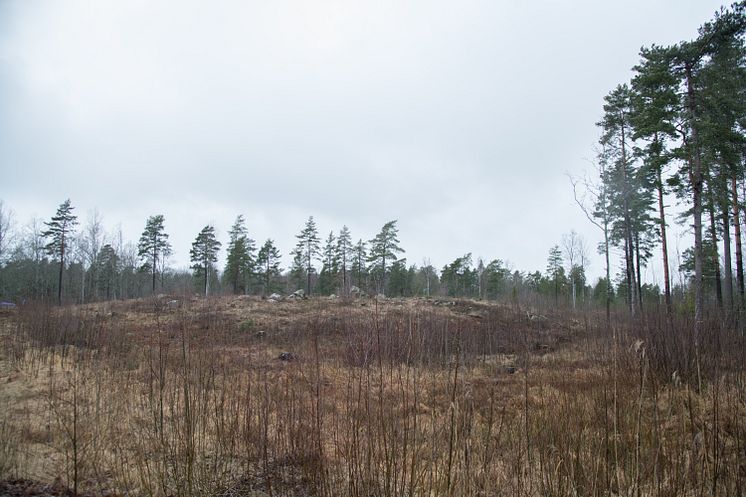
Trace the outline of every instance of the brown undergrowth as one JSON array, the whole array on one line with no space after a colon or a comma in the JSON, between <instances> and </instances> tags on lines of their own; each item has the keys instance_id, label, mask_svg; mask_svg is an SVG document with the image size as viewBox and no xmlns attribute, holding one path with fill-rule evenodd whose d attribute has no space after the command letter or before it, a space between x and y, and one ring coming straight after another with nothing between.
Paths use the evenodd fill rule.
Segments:
<instances>
[{"instance_id":1,"label":"brown undergrowth","mask_svg":"<svg viewBox=\"0 0 746 497\"><path fill-rule=\"evenodd\" d=\"M330 496L633 495L741 495L746 475L744 433L746 414L742 337L721 326L699 341L693 351L683 323L669 323L671 332L655 335L656 321L614 319L612 327L592 312L546 311L543 317L518 306L465 301L316 299L274 303L248 297L181 300L165 297L67 308L26 308L1 317L3 352L0 369L0 457L2 476L51 483L59 476L73 494L118 495L326 495Z\"/></svg>"}]
</instances>

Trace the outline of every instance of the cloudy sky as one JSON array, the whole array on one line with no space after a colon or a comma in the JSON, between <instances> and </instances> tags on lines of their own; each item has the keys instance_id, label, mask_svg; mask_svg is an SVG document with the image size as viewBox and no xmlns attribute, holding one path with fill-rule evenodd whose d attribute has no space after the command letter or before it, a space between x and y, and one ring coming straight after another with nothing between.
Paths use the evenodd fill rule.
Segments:
<instances>
[{"instance_id":1,"label":"cloudy sky","mask_svg":"<svg viewBox=\"0 0 746 497\"><path fill-rule=\"evenodd\" d=\"M689 40L721 4L706 0L561 1L467 0L444 2L436 0L176 1L66 1L0 0L0 197L22 225L34 216L47 220L68 196L82 221L97 207L110 231L120 222L125 237L137 241L149 214L163 213L175 252L174 265L186 266L191 242L204 224L214 223L224 242L236 214L243 213L254 239L273 238L286 255L308 216L313 214L323 235L347 223L355 240L372 238L384 222L398 218L402 245L411 264L428 257L437 268L467 252L486 259L503 258L519 269L545 269L548 249L573 228L593 247L600 238L575 205L566 173L579 175L590 166L604 94L629 78L640 46ZM594 255L590 274L603 272L602 260Z\"/></svg>"}]
</instances>

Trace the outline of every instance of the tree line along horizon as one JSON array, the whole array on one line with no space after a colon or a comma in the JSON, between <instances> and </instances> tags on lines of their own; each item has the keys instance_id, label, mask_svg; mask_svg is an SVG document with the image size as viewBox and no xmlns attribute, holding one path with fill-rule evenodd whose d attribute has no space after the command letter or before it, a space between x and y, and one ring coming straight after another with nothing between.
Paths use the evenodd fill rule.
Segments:
<instances>
[{"instance_id":1,"label":"tree line along horizon","mask_svg":"<svg viewBox=\"0 0 746 497\"><path fill-rule=\"evenodd\" d=\"M439 271L425 259L422 265L408 264L399 242L397 220L386 222L374 239L353 243L349 228L343 226L337 234L330 231L323 244L313 216L309 217L296 239L298 244L290 251L293 263L286 270L281 267L282 254L271 238L259 247L249 235L243 215L238 215L229 232L223 271L217 269L218 254L224 245L217 238L214 225L206 225L197 235L190 248L191 272L168 267L168 259L172 252L163 214L149 216L137 244L123 241L122 236L107 237L96 210L81 232L77 232L79 222L69 198L63 202L42 230L37 220L26 226L26 235L0 251L0 299L19 300L33 299L62 302L65 289L69 300L79 303L142 297L160 293L183 293L267 295L277 292L291 293L299 289L310 295L348 295L355 286L355 293L382 294L393 296L444 296L495 299L531 293L569 302L605 302L608 285L604 277L591 286L586 279L589 255L586 241L573 230L562 237L562 244L550 248L545 273L514 270L501 259L484 260L467 253L447 264ZM9 241L9 212L0 199L0 230ZM658 285L646 284L641 286L650 302L661 300ZM623 277L618 276L610 293L620 299L624 297Z\"/></svg>"},{"instance_id":2,"label":"tree line along horizon","mask_svg":"<svg viewBox=\"0 0 746 497\"><path fill-rule=\"evenodd\" d=\"M545 273L509 270L500 259L474 262L469 252L437 271L429 263L408 265L398 241L396 221L389 221L373 239L353 244L347 227L321 241L312 216L298 236L291 266L282 272L279 250L270 238L259 248L248 236L242 215L237 218L229 234L226 263L221 274L215 266L220 245L212 226L206 226L197 236L190 252L193 273L169 271L165 264L170 252L163 216L150 216L137 246L119 243L103 245L100 250L90 247L102 227L90 226L84 254L67 266L69 288L79 287L77 302L98 298L141 296L160 288L240 293L258 293L305 288L308 293L345 293L353 284L370 293L397 295L436 294L490 298L529 292L575 303L577 299L605 302L607 313L613 303L622 301L632 316L641 310L645 302L663 302L669 315L676 305L694 312L695 328L699 328L705 308L734 309L744 307L745 291L741 233L746 190L746 53L744 46L746 0L720 10L699 28L697 38L668 46L643 46L631 78L605 95L594 171L582 178L570 178L576 202L603 237L598 250L605 256L605 274L590 289L586 283L582 243L573 232L563 240L564 255L558 244L550 249ZM48 298L56 291L60 302L65 271L62 230L74 228L76 221L67 200L42 232L38 225L25 245L1 252L9 237L0 211L0 292L4 298L23 295ZM673 195L685 211L678 221L691 225L694 244L682 254L678 283L671 275L667 239L668 218L666 199ZM641 273L658 249L663 267L663 288L642 283ZM621 252L620 271L612 277L612 248ZM56 284L47 274L53 265L46 256L56 258ZM64 219L66 203L71 219Z\"/></svg>"},{"instance_id":3,"label":"tree line along horizon","mask_svg":"<svg viewBox=\"0 0 746 497\"><path fill-rule=\"evenodd\" d=\"M492 299L528 291L576 300L576 287L582 300L591 295L605 295L605 283L598 282L595 289L586 286L587 248L582 237L573 231L563 238L567 258L558 245L551 248L546 273L511 270L501 259L473 261L471 252L459 257L438 271L426 258L422 265L408 264L398 238L397 220L387 221L373 239L353 242L349 228L345 225L335 234L332 230L323 241L312 215L296 237L298 243L290 252L292 263L286 270L281 267L282 256L273 239L267 239L260 247L249 235L243 215L239 214L228 232L224 268L217 270L218 255L224 244L218 240L214 225L206 225L196 236L190 248L191 272L169 268L168 263L172 250L162 213L148 217L138 243L125 242L121 237L107 237L100 218L95 211L82 231L78 232L79 221L69 198L63 202L48 222L28 224L25 237L16 237L14 246L10 244L10 212L0 200L0 230L6 242L0 249L0 299L20 300L31 299L62 302L66 300L80 303L147 296L158 293L249 294L266 296L276 292L291 293L301 288L308 295L348 295L352 292L396 296L457 296Z\"/></svg>"}]
</instances>

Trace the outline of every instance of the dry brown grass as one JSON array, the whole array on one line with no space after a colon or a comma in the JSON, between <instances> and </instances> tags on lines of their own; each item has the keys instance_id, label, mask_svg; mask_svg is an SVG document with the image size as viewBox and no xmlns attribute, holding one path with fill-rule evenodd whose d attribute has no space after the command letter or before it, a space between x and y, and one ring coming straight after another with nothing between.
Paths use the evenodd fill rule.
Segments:
<instances>
[{"instance_id":1,"label":"dry brown grass","mask_svg":"<svg viewBox=\"0 0 746 497\"><path fill-rule=\"evenodd\" d=\"M592 316L546 311L547 322L530 321L522 308L466 301L441 306L425 300L333 301L322 299L274 303L246 297L187 300L171 307L166 297L59 309L25 309L2 317L4 355L0 361L0 405L7 406L0 418L0 469L3 474L45 481L62 476L69 486L99 494L158 495L341 495L347 496L616 495L740 495L746 474L744 432L746 408L743 367L734 367L733 354L742 354L743 341L729 339L730 349L717 364L707 365L697 380L685 370L673 375L651 359L646 335L633 333L637 324L619 321L614 335ZM292 362L277 359L284 350L294 355Z\"/></svg>"}]
</instances>

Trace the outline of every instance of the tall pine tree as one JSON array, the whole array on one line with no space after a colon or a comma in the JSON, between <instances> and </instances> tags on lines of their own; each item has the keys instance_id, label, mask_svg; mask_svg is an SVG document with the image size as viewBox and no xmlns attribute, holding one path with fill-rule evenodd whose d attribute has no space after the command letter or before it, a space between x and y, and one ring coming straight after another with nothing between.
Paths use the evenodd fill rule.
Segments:
<instances>
[{"instance_id":1,"label":"tall pine tree","mask_svg":"<svg viewBox=\"0 0 746 497\"><path fill-rule=\"evenodd\" d=\"M152 292L155 293L157 275L159 264L163 266L165 260L171 253L171 246L168 241L169 235L165 232L164 223L164 216L159 214L149 217L138 244L138 256L142 261L141 270L151 273L152 279Z\"/></svg>"},{"instance_id":2,"label":"tall pine tree","mask_svg":"<svg viewBox=\"0 0 746 497\"><path fill-rule=\"evenodd\" d=\"M390 266L397 258L397 254L405 252L399 247L398 230L396 225L397 221L393 220L386 223L382 228L375 238L369 241L370 247L367 260L371 264L370 269L378 278L378 292L382 294L387 286L387 272Z\"/></svg>"},{"instance_id":3,"label":"tall pine tree","mask_svg":"<svg viewBox=\"0 0 746 497\"><path fill-rule=\"evenodd\" d=\"M358 287L358 289L363 290L366 288L367 266L366 264L368 255L367 252L367 245L361 238L355 245L353 252L353 257L351 274L354 285Z\"/></svg>"},{"instance_id":4,"label":"tall pine tree","mask_svg":"<svg viewBox=\"0 0 746 497\"><path fill-rule=\"evenodd\" d=\"M281 272L280 262L281 258L281 254L274 244L273 240L268 238L258 252L256 262L256 273L259 278L265 295L272 292L275 287L275 281L280 276Z\"/></svg>"},{"instance_id":5,"label":"tall pine tree","mask_svg":"<svg viewBox=\"0 0 746 497\"><path fill-rule=\"evenodd\" d=\"M311 279L315 269L313 263L317 260L320 253L320 241L316 225L312 216L310 216L301 232L296 237L298 241L294 253L301 261L306 274L306 294L310 296L311 290Z\"/></svg>"},{"instance_id":6,"label":"tall pine tree","mask_svg":"<svg viewBox=\"0 0 746 497\"><path fill-rule=\"evenodd\" d=\"M646 145L637 152L643 159L641 174L647 184L651 185L657 194L659 232L663 265L666 308L669 315L672 311L665 208L664 199L666 192L664 177L665 168L673 157L667 146L668 142L676 138L676 123L678 116L679 100L677 92L677 80L670 68L671 51L661 47L654 46L641 49L641 62L634 69L636 74L632 82L632 111L630 119L633 129L633 139L641 139L646 141Z\"/></svg>"},{"instance_id":7,"label":"tall pine tree","mask_svg":"<svg viewBox=\"0 0 746 497\"><path fill-rule=\"evenodd\" d=\"M215 275L215 270L214 265L218 259L217 254L222 244L216 238L215 231L213 226L208 225L203 228L196 238L192 245L190 252L190 256L195 278L203 280L203 288L205 297L209 294L209 286L211 274Z\"/></svg>"},{"instance_id":8,"label":"tall pine tree","mask_svg":"<svg viewBox=\"0 0 746 497\"><path fill-rule=\"evenodd\" d=\"M322 267L319 279L319 290L321 294L328 295L334 292L337 280L337 275L339 268L336 239L333 232L330 232L321 253L322 257Z\"/></svg>"},{"instance_id":9,"label":"tall pine tree","mask_svg":"<svg viewBox=\"0 0 746 497\"><path fill-rule=\"evenodd\" d=\"M339 274L341 278L341 287L343 295L348 295L350 286L349 277L349 271L353 256L353 244L352 246L350 231L346 225L341 229L337 238L336 255L339 267Z\"/></svg>"},{"instance_id":10,"label":"tall pine tree","mask_svg":"<svg viewBox=\"0 0 746 497\"><path fill-rule=\"evenodd\" d=\"M73 213L73 208L69 199L66 199L58 208L56 214L52 217L50 222L46 222L47 230L41 235L50 240L45 247L47 253L57 259L59 264L58 281L58 305L62 304L62 293L63 273L65 265L65 258L68 253L70 242L75 227L78 223L77 218Z\"/></svg>"},{"instance_id":11,"label":"tall pine tree","mask_svg":"<svg viewBox=\"0 0 746 497\"><path fill-rule=\"evenodd\" d=\"M248 237L243 215L238 215L229 233L230 240L227 248L226 263L223 278L230 284L234 294L243 293L248 293L249 282L254 269L256 248L254 240Z\"/></svg>"}]
</instances>

